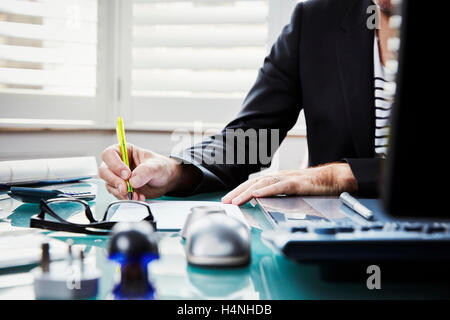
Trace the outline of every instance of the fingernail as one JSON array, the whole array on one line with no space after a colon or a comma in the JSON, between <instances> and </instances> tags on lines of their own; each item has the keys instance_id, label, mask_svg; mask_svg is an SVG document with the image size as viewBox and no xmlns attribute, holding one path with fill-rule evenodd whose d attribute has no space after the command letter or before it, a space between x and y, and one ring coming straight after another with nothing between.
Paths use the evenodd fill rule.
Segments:
<instances>
[{"instance_id":1,"label":"fingernail","mask_svg":"<svg viewBox=\"0 0 450 320\"><path fill-rule=\"evenodd\" d=\"M121 173L121 175L123 179L127 179L128 177L128 171L126 170L122 170Z\"/></svg>"},{"instance_id":2,"label":"fingernail","mask_svg":"<svg viewBox=\"0 0 450 320\"><path fill-rule=\"evenodd\" d=\"M140 180L139 176L135 176L133 177L129 180L129 181L131 185L137 187L135 186L140 186L140 182L141 178Z\"/></svg>"},{"instance_id":3,"label":"fingernail","mask_svg":"<svg viewBox=\"0 0 450 320\"><path fill-rule=\"evenodd\" d=\"M124 191L123 186L124 185L120 184L117 189L119 190L117 191L121 194L124 194Z\"/></svg>"}]
</instances>

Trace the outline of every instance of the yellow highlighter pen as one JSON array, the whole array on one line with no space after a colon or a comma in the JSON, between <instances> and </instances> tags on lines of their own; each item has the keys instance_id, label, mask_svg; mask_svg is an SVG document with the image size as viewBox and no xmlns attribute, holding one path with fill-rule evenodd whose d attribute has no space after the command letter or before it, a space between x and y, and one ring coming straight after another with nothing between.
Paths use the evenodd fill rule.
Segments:
<instances>
[{"instance_id":1,"label":"yellow highlighter pen","mask_svg":"<svg viewBox=\"0 0 450 320\"><path fill-rule=\"evenodd\" d=\"M116 131L119 145L123 162L129 167L130 167L129 162L126 144L124 126L122 117L118 117L117 120L117 126ZM128 180L125 182L127 183L128 195L129 200L132 200L132 196L133 192L132 188Z\"/></svg>"}]
</instances>

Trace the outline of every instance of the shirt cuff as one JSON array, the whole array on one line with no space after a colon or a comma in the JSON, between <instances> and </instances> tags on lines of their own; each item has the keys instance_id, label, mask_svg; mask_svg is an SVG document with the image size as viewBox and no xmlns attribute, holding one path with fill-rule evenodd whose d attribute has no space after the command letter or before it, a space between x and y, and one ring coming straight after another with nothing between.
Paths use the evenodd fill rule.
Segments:
<instances>
[{"instance_id":1,"label":"shirt cuff","mask_svg":"<svg viewBox=\"0 0 450 320\"><path fill-rule=\"evenodd\" d=\"M181 197L190 196L195 194L212 192L226 189L225 185L216 175L196 161L189 153L184 153L177 155L170 155L170 157L174 159L180 163L184 165L192 165L197 168L202 175L200 182L197 186L193 186L193 188L191 191L179 192L174 192L167 195L172 196L177 196Z\"/></svg>"},{"instance_id":2,"label":"shirt cuff","mask_svg":"<svg viewBox=\"0 0 450 320\"><path fill-rule=\"evenodd\" d=\"M355 158L351 159L343 159L343 161L347 162L349 165L357 182L358 188L357 195L364 197L375 197L379 196L380 190L380 179L382 164L383 159L377 158Z\"/></svg>"}]
</instances>

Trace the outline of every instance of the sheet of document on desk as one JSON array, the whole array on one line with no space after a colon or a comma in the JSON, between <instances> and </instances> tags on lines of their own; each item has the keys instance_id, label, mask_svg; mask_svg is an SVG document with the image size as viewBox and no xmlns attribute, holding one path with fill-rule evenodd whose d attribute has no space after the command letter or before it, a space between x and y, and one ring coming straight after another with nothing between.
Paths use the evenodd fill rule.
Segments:
<instances>
[{"instance_id":1,"label":"sheet of document on desk","mask_svg":"<svg viewBox=\"0 0 450 320\"><path fill-rule=\"evenodd\" d=\"M191 210L191 208L199 206L217 206L222 208L225 210L226 214L237 219L245 224L249 229L250 227L242 212L238 206L229 204L223 204L219 202L197 201L150 201L150 207L156 221L158 231L159 230L164 230L177 231L183 228L185 221ZM119 207L110 221L131 221L142 220L147 216L146 212L135 206L127 205L126 204Z\"/></svg>"},{"instance_id":2,"label":"sheet of document on desk","mask_svg":"<svg viewBox=\"0 0 450 320\"><path fill-rule=\"evenodd\" d=\"M187 217L191 211L191 207L204 206L218 206L222 208L226 211L226 214L239 220L245 224L246 226L250 228L248 223L242 212L238 206L229 204L223 204L219 202L195 201L166 201L162 202L151 202L151 208L152 212L155 217L157 224L157 228L161 230L181 230Z\"/></svg>"}]
</instances>

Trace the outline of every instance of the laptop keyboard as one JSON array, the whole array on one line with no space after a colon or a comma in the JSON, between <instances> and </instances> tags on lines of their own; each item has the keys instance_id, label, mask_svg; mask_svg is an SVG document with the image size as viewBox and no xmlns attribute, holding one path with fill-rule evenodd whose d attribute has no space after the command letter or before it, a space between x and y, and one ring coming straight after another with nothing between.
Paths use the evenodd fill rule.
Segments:
<instances>
[{"instance_id":1,"label":"laptop keyboard","mask_svg":"<svg viewBox=\"0 0 450 320\"><path fill-rule=\"evenodd\" d=\"M349 222L318 222L304 221L306 222L284 223L274 229L262 232L262 240L289 258L305 262L343 260L370 260L374 259L387 260L397 259L406 260L450 260L450 222L402 222L398 221L376 222L368 222L364 224Z\"/></svg>"}]
</instances>

